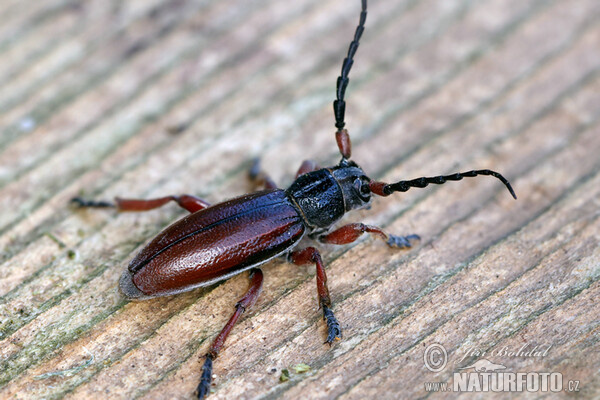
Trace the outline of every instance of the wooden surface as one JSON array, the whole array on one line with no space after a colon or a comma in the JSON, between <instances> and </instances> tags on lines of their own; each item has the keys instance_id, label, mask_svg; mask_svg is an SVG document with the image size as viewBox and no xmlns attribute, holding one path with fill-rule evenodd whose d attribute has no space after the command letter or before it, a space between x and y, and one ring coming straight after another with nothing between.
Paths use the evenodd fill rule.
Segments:
<instances>
[{"instance_id":1,"label":"wooden surface","mask_svg":"<svg viewBox=\"0 0 600 400\"><path fill-rule=\"evenodd\" d=\"M411 251L395 251L368 236L348 247L322 246L336 315L342 325L344 339L331 348L324 344L325 328L317 306L314 267L298 267L279 261L266 264L263 294L234 330L215 366L214 399L339 399L457 397L459 393L426 393L425 382L453 382L453 374L482 357L462 355L471 348L488 352L485 358L512 371L562 373L565 380L580 380L579 393L552 393L553 397L599 397L600 271L600 3L596 0L385 0L373 1L347 93L347 121L354 145L353 157L373 178L391 181L482 168L499 170L511 180L520 199L514 201L497 180L483 177L374 200L373 207L348 218L379 225L396 234L419 233L423 241ZM117 290L118 276L147 240L184 213L174 206L142 214L119 214L104 210L76 211L67 206L76 194L97 199L191 193L216 202L250 190L244 174L252 158L261 155L265 169L285 188L302 160L309 157L325 165L337 162L331 106L335 81L358 17L359 0L237 1L132 0L127 2L50 0L35 2L4 0L0 6L0 319L0 398L189 399L198 383L204 353L248 285L246 273L211 288L144 302L124 302ZM437 374L424 368L424 349L435 342L446 347L449 365ZM490 356L491 351L524 346L551 346L545 357ZM550 397L549 393L533 392L511 396ZM300 362L311 367L306 373L293 372ZM280 383L281 370L290 369L290 380Z\"/></svg>"}]
</instances>

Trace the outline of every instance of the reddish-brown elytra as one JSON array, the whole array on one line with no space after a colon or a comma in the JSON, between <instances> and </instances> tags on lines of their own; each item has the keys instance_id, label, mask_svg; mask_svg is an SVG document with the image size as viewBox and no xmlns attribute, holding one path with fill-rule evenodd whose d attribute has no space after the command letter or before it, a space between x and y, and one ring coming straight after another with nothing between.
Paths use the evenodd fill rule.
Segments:
<instances>
[{"instance_id":1,"label":"reddish-brown elytra","mask_svg":"<svg viewBox=\"0 0 600 400\"><path fill-rule=\"evenodd\" d=\"M326 342L331 343L342 336L340 326L333 313L324 266L319 252L314 246L298 250L293 249L304 235L323 243L344 244L354 242L362 233L370 233L383 240L392 248L410 248L412 241L420 239L417 235L399 236L388 234L379 228L359 223L345 225L335 230L329 231L347 212L367 207L370 203L372 194L385 197L397 191L404 192L413 187L420 187L480 175L491 175L501 180L516 199L515 194L508 181L499 173L489 170L476 170L444 176L426 177L388 184L371 180L357 164L350 160L351 146L349 134L344 128L345 103L344 96L349 80L348 76L363 32L367 14L367 0L362 0L360 19L337 81L336 99L333 104L336 130L336 140L342 159L336 166L321 169L312 161L303 162L296 175L296 179L287 190L278 189L271 179L254 164L249 175L253 182L263 190L211 206L206 201L190 195L172 196L146 200L116 198L115 203L74 198L72 202L81 207L114 207L121 211L144 211L156 208L173 201L191 213L164 230L136 255L120 279L120 288L127 298L139 300L175 294L218 282L246 270L250 270L250 289L236 305L234 314L214 340L206 356L197 393L200 399L209 394L213 363L231 330L243 312L254 304L261 290L263 276L259 266L277 256L287 255L289 261L298 265L313 263L316 267L316 277L319 302L328 331Z\"/></svg>"}]
</instances>

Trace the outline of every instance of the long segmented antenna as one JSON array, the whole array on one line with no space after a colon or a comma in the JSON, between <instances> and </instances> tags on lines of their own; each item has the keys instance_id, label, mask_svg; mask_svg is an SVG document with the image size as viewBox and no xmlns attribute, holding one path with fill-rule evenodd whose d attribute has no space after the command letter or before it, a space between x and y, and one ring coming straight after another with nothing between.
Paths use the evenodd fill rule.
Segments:
<instances>
[{"instance_id":1,"label":"long segmented antenna","mask_svg":"<svg viewBox=\"0 0 600 400\"><path fill-rule=\"evenodd\" d=\"M515 193L511 185L506 178L497 172L486 169L484 170L475 170L443 176L429 177L423 177L406 181L400 181L395 183L389 184L381 182L372 181L369 185L372 192L380 196L387 196L395 192L407 192L411 187L423 188L431 184L443 184L449 181L457 181L461 180L465 177L474 177L480 175L490 175L500 180L507 188L514 199L517 198Z\"/></svg>"},{"instance_id":2,"label":"long segmented antenna","mask_svg":"<svg viewBox=\"0 0 600 400\"><path fill-rule=\"evenodd\" d=\"M360 15L359 24L356 28L353 41L350 44L347 55L342 64L341 75L337 78L336 91L336 99L333 103L335 121L335 125L337 129L336 138L340 151L345 159L350 158L351 148L349 134L343 129L345 125L345 106L344 95L349 82L348 76L354 61L354 57L358 48L360 39L365 29L364 25L367 17L367 0L362 0L362 9Z\"/></svg>"}]
</instances>

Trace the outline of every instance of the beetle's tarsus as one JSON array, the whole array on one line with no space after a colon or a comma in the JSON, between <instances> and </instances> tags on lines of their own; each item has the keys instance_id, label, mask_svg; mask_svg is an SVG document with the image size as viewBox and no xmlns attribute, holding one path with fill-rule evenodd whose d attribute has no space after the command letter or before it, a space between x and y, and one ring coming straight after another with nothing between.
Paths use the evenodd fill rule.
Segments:
<instances>
[{"instance_id":1,"label":"beetle's tarsus","mask_svg":"<svg viewBox=\"0 0 600 400\"><path fill-rule=\"evenodd\" d=\"M207 354L202 370L202 375L196 392L197 392L198 399L204 399L210 392L210 388L212 377L212 363L213 359L211 355Z\"/></svg>"},{"instance_id":2,"label":"beetle's tarsus","mask_svg":"<svg viewBox=\"0 0 600 400\"><path fill-rule=\"evenodd\" d=\"M413 243L420 240L419 236L415 234L411 234L413 235L401 236L394 235L390 235L386 243L389 247L396 248L400 249L411 248Z\"/></svg>"},{"instance_id":3,"label":"beetle's tarsus","mask_svg":"<svg viewBox=\"0 0 600 400\"><path fill-rule=\"evenodd\" d=\"M116 207L114 203L106 201L99 201L87 200L80 197L75 197L70 200L71 205L80 208L112 208Z\"/></svg>"},{"instance_id":4,"label":"beetle's tarsus","mask_svg":"<svg viewBox=\"0 0 600 400\"><path fill-rule=\"evenodd\" d=\"M251 167L249 168L248 172L248 176L250 180L254 180L257 179L261 171L260 158L261 157L255 157L252 161Z\"/></svg>"},{"instance_id":5,"label":"beetle's tarsus","mask_svg":"<svg viewBox=\"0 0 600 400\"><path fill-rule=\"evenodd\" d=\"M336 340L340 340L342 337L341 332L341 328L339 323L335 317L332 310L327 306L323 304L323 318L326 322L328 331L328 335L325 343L331 345Z\"/></svg>"},{"instance_id":6,"label":"beetle's tarsus","mask_svg":"<svg viewBox=\"0 0 600 400\"><path fill-rule=\"evenodd\" d=\"M253 159L252 164L248 172L248 177L255 188L258 188L267 190L272 189L277 189L277 185L268 174L261 170L261 166L260 159L261 158L257 157Z\"/></svg>"}]
</instances>

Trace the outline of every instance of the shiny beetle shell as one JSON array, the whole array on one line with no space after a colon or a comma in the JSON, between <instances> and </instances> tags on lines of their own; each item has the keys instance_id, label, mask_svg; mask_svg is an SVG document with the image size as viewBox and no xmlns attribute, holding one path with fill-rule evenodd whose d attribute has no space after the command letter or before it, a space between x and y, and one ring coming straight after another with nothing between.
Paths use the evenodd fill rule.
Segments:
<instances>
[{"instance_id":1,"label":"shiny beetle shell","mask_svg":"<svg viewBox=\"0 0 600 400\"><path fill-rule=\"evenodd\" d=\"M245 195L207 208L184 217L165 229L137 254L121 277L120 286L123 293L130 299L144 299L173 294L212 284L261 264L289 250L297 244L305 233L305 225L301 213L285 191L281 190L272 190Z\"/></svg>"}]
</instances>

